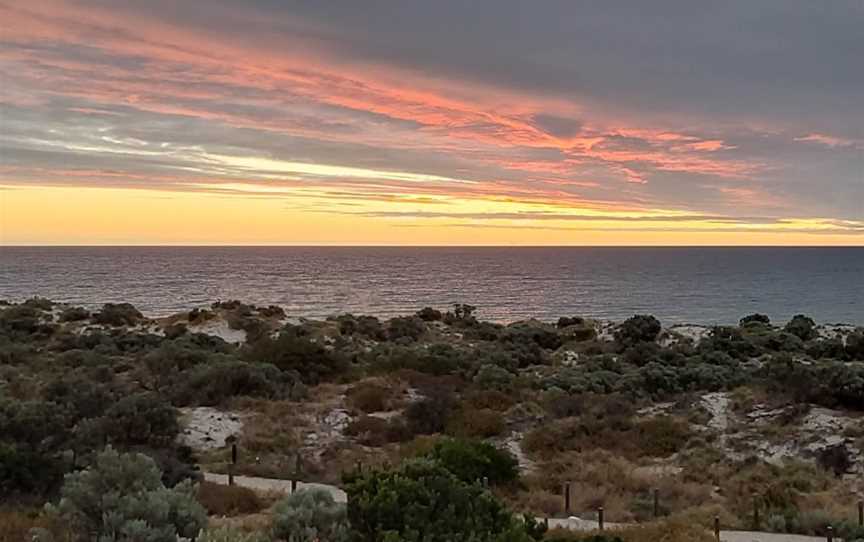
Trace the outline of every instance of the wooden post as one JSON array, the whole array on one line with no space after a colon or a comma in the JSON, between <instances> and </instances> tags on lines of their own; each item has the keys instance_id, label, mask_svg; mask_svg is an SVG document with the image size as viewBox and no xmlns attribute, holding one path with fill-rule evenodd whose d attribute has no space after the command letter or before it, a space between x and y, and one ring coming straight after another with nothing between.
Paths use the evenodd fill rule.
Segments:
<instances>
[{"instance_id":1,"label":"wooden post","mask_svg":"<svg viewBox=\"0 0 864 542\"><path fill-rule=\"evenodd\" d=\"M356 469L358 474L361 474L363 469L362 461L361 460L357 460L356 465Z\"/></svg>"},{"instance_id":2,"label":"wooden post","mask_svg":"<svg viewBox=\"0 0 864 542\"><path fill-rule=\"evenodd\" d=\"M829 526L827 528L827 542L832 542L834 541L833 532L833 527Z\"/></svg>"},{"instance_id":3,"label":"wooden post","mask_svg":"<svg viewBox=\"0 0 864 542\"><path fill-rule=\"evenodd\" d=\"M858 523L859 527L864 527L864 500L859 500L858 503Z\"/></svg>"},{"instance_id":4,"label":"wooden post","mask_svg":"<svg viewBox=\"0 0 864 542\"><path fill-rule=\"evenodd\" d=\"M753 513L754 529L758 531L760 524L760 514L758 501L754 495L753 504Z\"/></svg>"},{"instance_id":5,"label":"wooden post","mask_svg":"<svg viewBox=\"0 0 864 542\"><path fill-rule=\"evenodd\" d=\"M655 488L653 491L653 507L654 519L659 518L660 513L659 506L659 490Z\"/></svg>"},{"instance_id":6,"label":"wooden post","mask_svg":"<svg viewBox=\"0 0 864 542\"><path fill-rule=\"evenodd\" d=\"M231 450L231 454L232 464L236 465L238 461L238 451L236 443L233 443L232 446Z\"/></svg>"},{"instance_id":7,"label":"wooden post","mask_svg":"<svg viewBox=\"0 0 864 542\"><path fill-rule=\"evenodd\" d=\"M715 538L717 542L720 542L720 520L719 515L714 517L714 528Z\"/></svg>"},{"instance_id":8,"label":"wooden post","mask_svg":"<svg viewBox=\"0 0 864 542\"><path fill-rule=\"evenodd\" d=\"M297 490L298 481L296 478L291 480L291 492L292 494L296 492Z\"/></svg>"},{"instance_id":9,"label":"wooden post","mask_svg":"<svg viewBox=\"0 0 864 542\"><path fill-rule=\"evenodd\" d=\"M483 487L489 487L489 481L488 477L484 476L482 479L482 483Z\"/></svg>"},{"instance_id":10,"label":"wooden post","mask_svg":"<svg viewBox=\"0 0 864 542\"><path fill-rule=\"evenodd\" d=\"M549 518L548 516L544 518L544 525L546 530L548 531L549 527Z\"/></svg>"},{"instance_id":11,"label":"wooden post","mask_svg":"<svg viewBox=\"0 0 864 542\"><path fill-rule=\"evenodd\" d=\"M598 520L599 530L602 531L604 530L604 509L605 508L602 507L598 508Z\"/></svg>"},{"instance_id":12,"label":"wooden post","mask_svg":"<svg viewBox=\"0 0 864 542\"><path fill-rule=\"evenodd\" d=\"M228 468L228 483L229 487L234 485L234 465L229 463Z\"/></svg>"},{"instance_id":13,"label":"wooden post","mask_svg":"<svg viewBox=\"0 0 864 542\"><path fill-rule=\"evenodd\" d=\"M571 483L567 481L564 485L564 507L565 515L569 516L571 512Z\"/></svg>"}]
</instances>

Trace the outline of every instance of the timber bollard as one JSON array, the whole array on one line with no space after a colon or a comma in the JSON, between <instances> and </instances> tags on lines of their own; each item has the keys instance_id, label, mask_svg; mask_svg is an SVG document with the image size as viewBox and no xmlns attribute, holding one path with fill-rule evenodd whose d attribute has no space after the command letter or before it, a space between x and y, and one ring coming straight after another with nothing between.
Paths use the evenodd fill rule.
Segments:
<instances>
[{"instance_id":1,"label":"timber bollard","mask_svg":"<svg viewBox=\"0 0 864 542\"><path fill-rule=\"evenodd\" d=\"M544 525L546 530L548 531L549 527L549 518L548 516L544 518Z\"/></svg>"},{"instance_id":2,"label":"timber bollard","mask_svg":"<svg viewBox=\"0 0 864 542\"><path fill-rule=\"evenodd\" d=\"M858 523L859 527L864 527L864 500L859 500L858 503Z\"/></svg>"},{"instance_id":3,"label":"timber bollard","mask_svg":"<svg viewBox=\"0 0 864 542\"><path fill-rule=\"evenodd\" d=\"M599 530L602 531L604 530L604 509L605 508L602 507L598 508L598 522Z\"/></svg>"},{"instance_id":4,"label":"timber bollard","mask_svg":"<svg viewBox=\"0 0 864 542\"><path fill-rule=\"evenodd\" d=\"M228 483L229 487L234 485L234 465L229 463L228 468Z\"/></svg>"},{"instance_id":5,"label":"timber bollard","mask_svg":"<svg viewBox=\"0 0 864 542\"><path fill-rule=\"evenodd\" d=\"M489 486L489 481L488 477L484 476L482 479L482 486L488 488Z\"/></svg>"},{"instance_id":6,"label":"timber bollard","mask_svg":"<svg viewBox=\"0 0 864 542\"><path fill-rule=\"evenodd\" d=\"M565 514L569 516L571 511L571 483L567 481L564 485L564 508Z\"/></svg>"},{"instance_id":7,"label":"timber bollard","mask_svg":"<svg viewBox=\"0 0 864 542\"><path fill-rule=\"evenodd\" d=\"M660 513L659 508L659 490L655 488L653 491L653 509L654 519L659 518Z\"/></svg>"},{"instance_id":8,"label":"timber bollard","mask_svg":"<svg viewBox=\"0 0 864 542\"><path fill-rule=\"evenodd\" d=\"M238 451L236 443L234 443L233 445L232 443L231 454L232 464L236 465L237 464L238 456Z\"/></svg>"},{"instance_id":9,"label":"timber bollard","mask_svg":"<svg viewBox=\"0 0 864 542\"><path fill-rule=\"evenodd\" d=\"M298 481L297 479L292 479L291 482L291 492L292 494L296 492L297 491Z\"/></svg>"},{"instance_id":10,"label":"timber bollard","mask_svg":"<svg viewBox=\"0 0 864 542\"><path fill-rule=\"evenodd\" d=\"M720 542L720 520L719 515L714 517L714 527L715 541Z\"/></svg>"},{"instance_id":11,"label":"timber bollard","mask_svg":"<svg viewBox=\"0 0 864 542\"><path fill-rule=\"evenodd\" d=\"M834 542L833 531L833 527L829 526L827 528L827 539L826 537L827 542Z\"/></svg>"},{"instance_id":12,"label":"timber bollard","mask_svg":"<svg viewBox=\"0 0 864 542\"><path fill-rule=\"evenodd\" d=\"M753 503L753 514L754 530L758 530L760 526L760 516L759 505L758 500L754 496Z\"/></svg>"}]
</instances>

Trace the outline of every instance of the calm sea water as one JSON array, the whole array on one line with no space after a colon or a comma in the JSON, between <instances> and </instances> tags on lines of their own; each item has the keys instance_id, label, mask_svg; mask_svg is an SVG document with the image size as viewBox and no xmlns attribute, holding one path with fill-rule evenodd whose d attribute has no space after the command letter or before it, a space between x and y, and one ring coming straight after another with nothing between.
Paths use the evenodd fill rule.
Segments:
<instances>
[{"instance_id":1,"label":"calm sea water","mask_svg":"<svg viewBox=\"0 0 864 542\"><path fill-rule=\"evenodd\" d=\"M618 320L636 313L652 313L667 323L732 323L747 313L764 312L777 322L803 312L824 323L864 323L864 248L511 248L169 247L0 248L0 298L19 300L35 295L88 306L128 300L148 315L163 315L220 300L239 299L256 304L278 304L294 316L321 317L345 311L383 316L408 313L428 305L443 308L457 301L475 304L482 318L504 321L533 317L551 320L563 315L581 315Z\"/></svg>"}]
</instances>

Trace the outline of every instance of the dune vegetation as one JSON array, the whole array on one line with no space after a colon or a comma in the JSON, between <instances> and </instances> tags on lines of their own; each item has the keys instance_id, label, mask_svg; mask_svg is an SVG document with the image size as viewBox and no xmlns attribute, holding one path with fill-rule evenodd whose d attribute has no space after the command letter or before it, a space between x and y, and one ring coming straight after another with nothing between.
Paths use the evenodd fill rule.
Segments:
<instances>
[{"instance_id":1,"label":"dune vegetation","mask_svg":"<svg viewBox=\"0 0 864 542\"><path fill-rule=\"evenodd\" d=\"M0 307L0 542L28 539L166 541L192 537L210 542L319 541L391 542L577 540L607 542L711 540L715 517L725 528L824 535L829 527L846 540L864 539L856 511L864 489L864 329L850 325L823 325L801 315L777 325L761 314L747 315L735 326L670 326L642 314L616 324L568 315L555 322L526 321L503 324L479 320L476 307L463 304L387 319L345 313L322 321L290 318L281 308L222 302L165 318L148 318L130 304L109 304L93 310L36 298ZM325 485L289 495L203 481L208 474L237 475ZM588 525L602 508L608 527L603 533L545 528L545 520L576 516ZM347 506L327 487L345 490Z\"/></svg>"}]
</instances>

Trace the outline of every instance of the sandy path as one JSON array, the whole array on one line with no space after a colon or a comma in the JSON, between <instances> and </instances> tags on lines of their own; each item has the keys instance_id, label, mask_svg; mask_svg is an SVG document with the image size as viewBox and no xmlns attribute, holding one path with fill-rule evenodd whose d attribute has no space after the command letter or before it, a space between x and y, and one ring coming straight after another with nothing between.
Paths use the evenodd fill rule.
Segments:
<instances>
[{"instance_id":1,"label":"sandy path","mask_svg":"<svg viewBox=\"0 0 864 542\"><path fill-rule=\"evenodd\" d=\"M827 539L823 537L814 537L785 534L773 534L735 531L721 532L721 542L823 542Z\"/></svg>"},{"instance_id":2,"label":"sandy path","mask_svg":"<svg viewBox=\"0 0 864 542\"><path fill-rule=\"evenodd\" d=\"M729 531L721 533L721 542L824 542L825 538L782 534L755 533L751 532ZM234 476L236 485L256 490L286 493L291 493L291 482L286 480L244 476ZM590 531L598 529L598 522L572 517L561 519L550 519L550 528L562 528L579 531ZM345 492L337 487L323 484L298 482L297 489L321 489L329 492L336 502L347 503L347 496ZM228 483L227 475L211 473L204 473L204 480L224 485ZM624 527L626 525L606 522L606 528Z\"/></svg>"},{"instance_id":3,"label":"sandy path","mask_svg":"<svg viewBox=\"0 0 864 542\"><path fill-rule=\"evenodd\" d=\"M291 482L287 480L242 476L239 475L234 477L235 484L239 486L257 490L286 493L291 493ZM344 491L336 487L323 484L298 482L297 489L321 489L330 493L336 502L344 503L347 502L347 497ZM226 485L228 484L228 476L223 474L207 473L203 473L205 481Z\"/></svg>"}]
</instances>

